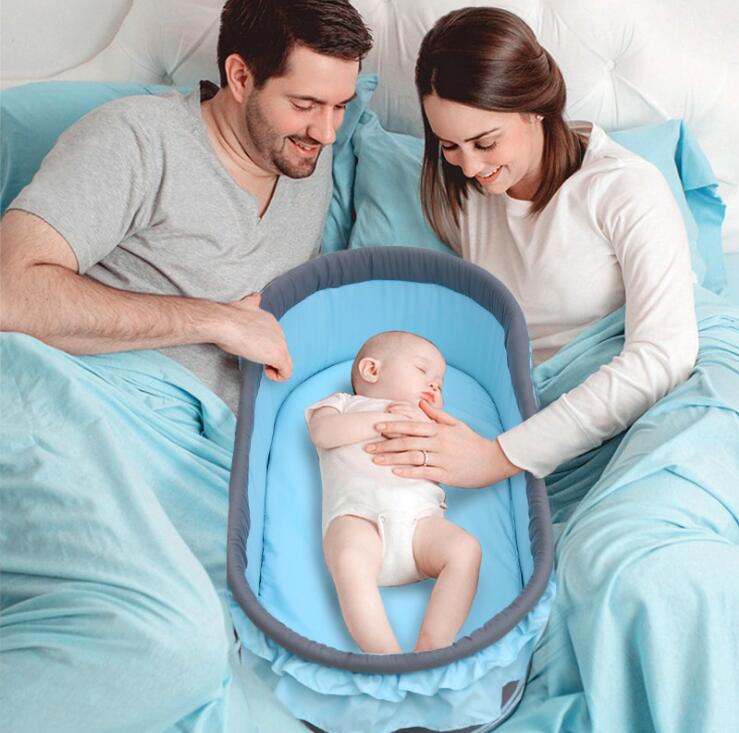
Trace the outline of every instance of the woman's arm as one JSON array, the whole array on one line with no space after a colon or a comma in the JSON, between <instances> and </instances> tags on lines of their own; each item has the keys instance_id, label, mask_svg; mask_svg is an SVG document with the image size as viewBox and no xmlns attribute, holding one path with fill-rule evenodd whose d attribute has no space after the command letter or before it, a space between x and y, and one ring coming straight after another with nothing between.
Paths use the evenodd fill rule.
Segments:
<instances>
[{"instance_id":1,"label":"woman's arm","mask_svg":"<svg viewBox=\"0 0 739 733\"><path fill-rule=\"evenodd\" d=\"M593 207L603 232L610 240L621 267L625 294L625 341L621 353L590 376L581 384L556 400L520 425L499 436L501 446L510 459L540 477L547 475L561 463L592 448L625 429L668 392L688 377L694 365L698 348L698 336L693 297L693 281L687 237L681 214L665 181L657 170L646 166L615 172L595 190Z\"/></svg>"}]
</instances>

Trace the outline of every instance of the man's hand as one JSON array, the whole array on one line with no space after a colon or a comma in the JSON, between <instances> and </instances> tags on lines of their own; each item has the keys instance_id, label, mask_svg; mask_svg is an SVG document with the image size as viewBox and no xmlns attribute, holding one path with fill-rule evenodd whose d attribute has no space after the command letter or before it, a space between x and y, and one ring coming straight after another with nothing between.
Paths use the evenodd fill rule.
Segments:
<instances>
[{"instance_id":1,"label":"man's hand","mask_svg":"<svg viewBox=\"0 0 739 733\"><path fill-rule=\"evenodd\" d=\"M220 329L220 337L214 341L215 345L227 352L265 365L265 371L268 377L276 381L285 381L292 375L293 364L282 328L272 314L260 309L260 295L256 293L227 304L226 318Z\"/></svg>"}]
</instances>

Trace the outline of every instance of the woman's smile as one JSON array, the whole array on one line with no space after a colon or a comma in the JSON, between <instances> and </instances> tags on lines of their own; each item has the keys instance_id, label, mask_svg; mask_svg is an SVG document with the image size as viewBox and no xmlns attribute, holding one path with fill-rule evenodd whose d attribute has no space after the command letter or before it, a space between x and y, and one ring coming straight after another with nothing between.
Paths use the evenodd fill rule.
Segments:
<instances>
[{"instance_id":1,"label":"woman's smile","mask_svg":"<svg viewBox=\"0 0 739 733\"><path fill-rule=\"evenodd\" d=\"M490 184L497 180L504 167L505 166L500 165L491 169L486 172L482 172L475 177L478 181L484 185L486 184Z\"/></svg>"}]
</instances>

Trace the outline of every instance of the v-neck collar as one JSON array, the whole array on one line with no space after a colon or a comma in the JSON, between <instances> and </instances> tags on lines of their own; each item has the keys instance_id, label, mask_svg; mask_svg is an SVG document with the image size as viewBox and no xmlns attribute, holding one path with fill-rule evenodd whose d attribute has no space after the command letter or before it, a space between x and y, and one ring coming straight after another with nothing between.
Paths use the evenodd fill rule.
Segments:
<instances>
[{"instance_id":1,"label":"v-neck collar","mask_svg":"<svg viewBox=\"0 0 739 733\"><path fill-rule=\"evenodd\" d=\"M237 182L227 170L214 149L208 134L205 121L203 117L201 103L214 97L219 88L212 82L204 80L185 96L185 104L191 115L193 131L213 161L214 167L218 174L244 198L246 203L253 211L257 226L263 225L270 215L270 211L283 196L283 190L287 184L285 175L278 175L277 180L266 208L262 216L259 216L259 203L255 196L241 186Z\"/></svg>"}]
</instances>

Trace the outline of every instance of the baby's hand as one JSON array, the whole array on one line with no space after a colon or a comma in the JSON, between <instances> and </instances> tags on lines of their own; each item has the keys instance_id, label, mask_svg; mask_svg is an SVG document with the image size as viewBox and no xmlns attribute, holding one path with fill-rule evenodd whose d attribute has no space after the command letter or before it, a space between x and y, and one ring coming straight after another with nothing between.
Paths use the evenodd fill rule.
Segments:
<instances>
[{"instance_id":1,"label":"baby's hand","mask_svg":"<svg viewBox=\"0 0 739 733\"><path fill-rule=\"evenodd\" d=\"M386 412L402 416L408 419L421 422L430 422L430 418L426 414L421 408L408 402L391 402L386 409Z\"/></svg>"}]
</instances>

